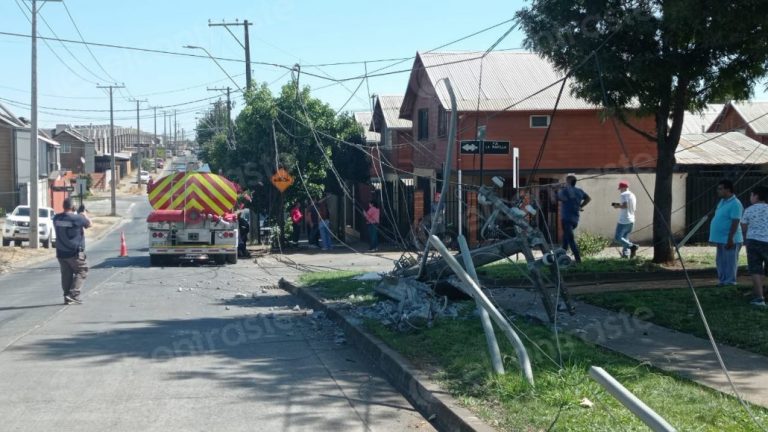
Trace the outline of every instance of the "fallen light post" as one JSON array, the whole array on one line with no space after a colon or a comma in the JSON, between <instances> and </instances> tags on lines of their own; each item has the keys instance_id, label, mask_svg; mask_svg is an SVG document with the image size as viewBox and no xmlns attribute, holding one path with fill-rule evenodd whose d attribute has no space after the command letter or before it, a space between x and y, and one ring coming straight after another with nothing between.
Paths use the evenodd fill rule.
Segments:
<instances>
[{"instance_id":1,"label":"fallen light post","mask_svg":"<svg viewBox=\"0 0 768 432\"><path fill-rule=\"evenodd\" d=\"M471 292L470 294L475 300L488 347L491 360L491 364L493 369L496 374L504 374L505 372L498 344L490 318L488 313L483 306L480 299ZM461 233L457 238L466 271L473 280L479 285L479 281L469 249L466 239Z\"/></svg>"},{"instance_id":2,"label":"fallen light post","mask_svg":"<svg viewBox=\"0 0 768 432\"><path fill-rule=\"evenodd\" d=\"M638 398L627 389L607 372L603 369L592 365L589 370L590 376L604 388L609 393L651 429L655 432L676 432L675 428Z\"/></svg>"},{"instance_id":3,"label":"fallen light post","mask_svg":"<svg viewBox=\"0 0 768 432\"><path fill-rule=\"evenodd\" d=\"M530 385L534 386L534 380L529 356L526 349L518 335L511 326L485 295L477 284L469 275L454 257L440 239L433 235L428 239L432 245L440 254L449 266L455 273L473 292L473 296L488 313L490 317L501 329L510 341L515 349L523 374Z\"/></svg>"}]
</instances>

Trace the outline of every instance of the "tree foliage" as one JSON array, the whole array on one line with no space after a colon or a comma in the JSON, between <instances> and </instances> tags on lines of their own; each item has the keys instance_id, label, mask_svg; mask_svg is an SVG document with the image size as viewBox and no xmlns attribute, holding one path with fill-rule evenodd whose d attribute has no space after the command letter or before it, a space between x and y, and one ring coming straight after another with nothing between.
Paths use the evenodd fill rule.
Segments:
<instances>
[{"instance_id":1,"label":"tree foliage","mask_svg":"<svg viewBox=\"0 0 768 432\"><path fill-rule=\"evenodd\" d=\"M768 0L749 0L734 2L714 0L572 0L533 0L531 6L519 12L518 17L526 34L525 46L545 56L560 70L569 71L574 79L574 94L597 105L607 104L610 114L636 132L657 143L657 155L654 224L654 262L668 261L672 258L671 237L667 224L671 217L672 176L685 110L701 110L705 105L725 98L748 99L760 79L766 75L768 60L768 13ZM649 133L634 126L629 119L629 113L654 117L656 126L655 133ZM597 60L603 72L598 75Z\"/></svg>"},{"instance_id":2,"label":"tree foliage","mask_svg":"<svg viewBox=\"0 0 768 432\"><path fill-rule=\"evenodd\" d=\"M368 163L363 152L348 143L363 143L362 130L349 115L337 115L331 107L311 95L309 87L298 89L294 82L282 87L279 94L273 95L265 84L249 91L245 98L245 105L235 121L235 149L228 148L225 134L211 136L201 151L201 158L210 164L213 172L219 172L253 192L254 208L259 211L270 211L273 216L279 215L280 194L271 183L271 178L279 166L285 169L295 178L294 185L284 192L283 204L288 207L292 202L306 200L308 196L319 197L323 191L340 192L341 188L336 178L337 173L346 182L367 181Z\"/></svg>"}]
</instances>

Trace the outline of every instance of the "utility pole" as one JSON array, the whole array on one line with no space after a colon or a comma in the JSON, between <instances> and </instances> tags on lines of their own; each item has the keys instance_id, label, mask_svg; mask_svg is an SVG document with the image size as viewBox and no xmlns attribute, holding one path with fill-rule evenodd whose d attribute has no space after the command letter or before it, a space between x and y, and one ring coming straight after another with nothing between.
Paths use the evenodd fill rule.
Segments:
<instances>
[{"instance_id":1,"label":"utility pole","mask_svg":"<svg viewBox=\"0 0 768 432\"><path fill-rule=\"evenodd\" d=\"M146 98L142 100L136 99L131 100L136 102L136 119L137 123L136 136L136 143L137 165L137 184L140 190L141 186L141 180L142 156L142 149L140 125L140 102L147 102Z\"/></svg>"},{"instance_id":2,"label":"utility pole","mask_svg":"<svg viewBox=\"0 0 768 432\"><path fill-rule=\"evenodd\" d=\"M174 127L173 130L173 143L174 153L176 153L177 149L177 140L178 124L176 119L177 113L176 114L176 109L174 109L173 120Z\"/></svg>"},{"instance_id":3,"label":"utility pole","mask_svg":"<svg viewBox=\"0 0 768 432\"><path fill-rule=\"evenodd\" d=\"M250 89L252 84L250 48L249 37L249 26L253 25L247 19L240 23L238 19L233 22L211 23L209 19L209 27L224 27L245 51L246 75L246 90ZM244 26L244 43L239 40L229 28L229 26Z\"/></svg>"},{"instance_id":4,"label":"utility pole","mask_svg":"<svg viewBox=\"0 0 768 432\"><path fill-rule=\"evenodd\" d=\"M111 216L116 216L116 172L115 149L114 124L113 95L113 90L119 88L124 88L124 85L110 85L108 86L96 86L99 88L109 89L110 107L110 141L111 163Z\"/></svg>"},{"instance_id":5,"label":"utility pole","mask_svg":"<svg viewBox=\"0 0 768 432\"><path fill-rule=\"evenodd\" d=\"M163 138L164 152L167 152L169 148L168 138L167 131L167 111L163 109ZM164 157L163 158L165 159L167 153L164 153Z\"/></svg>"},{"instance_id":6,"label":"utility pole","mask_svg":"<svg viewBox=\"0 0 768 432\"><path fill-rule=\"evenodd\" d=\"M231 94L231 87L227 86L229 87L223 88L207 88L208 91L226 91L227 103L226 110L227 108L227 144L230 149L234 149L234 135L232 126L231 109L232 111ZM216 105L216 109L218 112L218 105ZM217 122L219 116L216 116Z\"/></svg>"},{"instance_id":7,"label":"utility pole","mask_svg":"<svg viewBox=\"0 0 768 432\"><path fill-rule=\"evenodd\" d=\"M39 248L39 193L38 188L39 178L38 151L39 153L37 98L37 19L38 10L37 5L37 0L31 0L31 7L31 83L30 148L30 178L29 182L30 212L29 243L29 247L34 249ZM61 1L59 0L44 0L43 3L46 1Z\"/></svg>"},{"instance_id":8,"label":"utility pole","mask_svg":"<svg viewBox=\"0 0 768 432\"><path fill-rule=\"evenodd\" d=\"M155 173L156 171L156 153L157 131L157 107L153 107L154 125L152 145L152 150L151 154L152 160L152 164L155 168Z\"/></svg>"}]
</instances>

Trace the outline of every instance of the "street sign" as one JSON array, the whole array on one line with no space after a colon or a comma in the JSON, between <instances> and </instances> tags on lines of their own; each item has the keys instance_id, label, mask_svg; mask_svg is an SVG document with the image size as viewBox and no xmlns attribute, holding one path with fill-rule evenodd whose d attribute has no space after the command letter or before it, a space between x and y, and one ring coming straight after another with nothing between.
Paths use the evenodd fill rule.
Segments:
<instances>
[{"instance_id":1,"label":"street sign","mask_svg":"<svg viewBox=\"0 0 768 432\"><path fill-rule=\"evenodd\" d=\"M460 154L480 154L480 146L484 145L483 154L490 155L501 155L510 153L510 141L484 141L468 140L460 142Z\"/></svg>"},{"instance_id":2,"label":"street sign","mask_svg":"<svg viewBox=\"0 0 768 432\"><path fill-rule=\"evenodd\" d=\"M273 184L282 194L285 190L293 184L294 179L285 169L281 168L272 176L271 180Z\"/></svg>"}]
</instances>

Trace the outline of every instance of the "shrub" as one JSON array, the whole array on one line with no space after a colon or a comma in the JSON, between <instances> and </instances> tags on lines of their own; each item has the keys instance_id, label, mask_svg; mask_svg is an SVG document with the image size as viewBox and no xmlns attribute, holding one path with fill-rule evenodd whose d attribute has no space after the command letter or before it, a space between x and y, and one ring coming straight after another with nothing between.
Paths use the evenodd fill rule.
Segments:
<instances>
[{"instance_id":1,"label":"shrub","mask_svg":"<svg viewBox=\"0 0 768 432\"><path fill-rule=\"evenodd\" d=\"M600 235L585 232L578 234L576 241L582 256L594 256L610 245L610 240Z\"/></svg>"}]
</instances>

